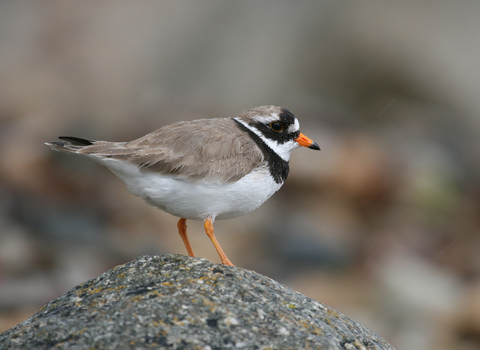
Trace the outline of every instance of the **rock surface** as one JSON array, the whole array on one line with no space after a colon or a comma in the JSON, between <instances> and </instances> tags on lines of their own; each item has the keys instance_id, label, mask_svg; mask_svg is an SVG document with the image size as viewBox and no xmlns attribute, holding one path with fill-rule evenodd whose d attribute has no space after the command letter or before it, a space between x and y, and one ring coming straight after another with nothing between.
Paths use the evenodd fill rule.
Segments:
<instances>
[{"instance_id":1,"label":"rock surface","mask_svg":"<svg viewBox=\"0 0 480 350\"><path fill-rule=\"evenodd\" d=\"M266 277L245 269L218 265L201 258L192 258L179 255L144 256L126 264L114 268L96 278L78 286L47 304L37 313L27 320L0 335L0 349L6 349L162 349L323 349L393 349L388 343L365 327L334 310Z\"/></svg>"}]
</instances>

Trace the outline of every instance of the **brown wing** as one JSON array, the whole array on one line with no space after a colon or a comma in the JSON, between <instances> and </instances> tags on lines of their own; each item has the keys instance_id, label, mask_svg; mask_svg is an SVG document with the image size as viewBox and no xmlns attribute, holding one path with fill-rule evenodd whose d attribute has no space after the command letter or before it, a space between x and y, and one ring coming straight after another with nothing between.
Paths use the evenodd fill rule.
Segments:
<instances>
[{"instance_id":1,"label":"brown wing","mask_svg":"<svg viewBox=\"0 0 480 350\"><path fill-rule=\"evenodd\" d=\"M77 152L126 161L136 164L143 170L175 175L184 178L195 180L208 178L213 182L231 182L240 179L264 161L263 154L250 137L238 128L233 120L228 118L208 119L176 123L163 127L134 141L119 143L97 141Z\"/></svg>"}]
</instances>

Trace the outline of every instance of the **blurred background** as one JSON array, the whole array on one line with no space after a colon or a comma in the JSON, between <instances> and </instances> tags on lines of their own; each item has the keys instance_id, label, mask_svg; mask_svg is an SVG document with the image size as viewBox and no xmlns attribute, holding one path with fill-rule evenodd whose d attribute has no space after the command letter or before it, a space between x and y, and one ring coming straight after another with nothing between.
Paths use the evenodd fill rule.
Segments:
<instances>
[{"instance_id":1,"label":"blurred background","mask_svg":"<svg viewBox=\"0 0 480 350\"><path fill-rule=\"evenodd\" d=\"M216 235L230 259L238 266L257 271L334 308L378 333L398 350L453 349L480 349L480 21L480 2L476 1L258 1L81 1L0 1L0 333L29 317L49 301L82 282L144 254L187 253L175 227L178 219L150 206L127 192L124 184L107 170L89 159L54 152L42 143L63 135L114 141L128 141L174 121L233 116L254 106L272 104L287 108L299 118L302 132L320 144L321 152L299 149L292 154L290 175L283 188L258 210L244 217L215 222ZM200 222L188 221L190 238L197 255L216 262L220 261Z\"/></svg>"}]
</instances>

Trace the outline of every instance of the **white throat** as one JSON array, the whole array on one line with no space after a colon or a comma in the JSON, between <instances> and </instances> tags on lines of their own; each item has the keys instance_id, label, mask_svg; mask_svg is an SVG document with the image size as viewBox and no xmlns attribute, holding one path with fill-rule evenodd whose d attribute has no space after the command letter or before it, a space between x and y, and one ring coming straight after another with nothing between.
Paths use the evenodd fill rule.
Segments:
<instances>
[{"instance_id":1,"label":"white throat","mask_svg":"<svg viewBox=\"0 0 480 350\"><path fill-rule=\"evenodd\" d=\"M259 130L251 126L242 120L235 117L234 119L239 122L249 130L255 134L271 149L279 156L284 160L288 162L290 158L291 152L295 149L299 147L299 144L293 140L286 142L282 144L270 139L265 137Z\"/></svg>"}]
</instances>

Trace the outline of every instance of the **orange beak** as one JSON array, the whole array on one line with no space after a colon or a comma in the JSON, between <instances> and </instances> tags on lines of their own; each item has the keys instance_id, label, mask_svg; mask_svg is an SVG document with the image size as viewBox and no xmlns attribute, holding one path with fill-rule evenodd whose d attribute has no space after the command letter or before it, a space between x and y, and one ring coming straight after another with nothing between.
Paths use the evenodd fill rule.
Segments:
<instances>
[{"instance_id":1,"label":"orange beak","mask_svg":"<svg viewBox=\"0 0 480 350\"><path fill-rule=\"evenodd\" d=\"M312 149L316 150L320 150L320 148L317 143L313 141L302 133L301 132L295 140L299 145Z\"/></svg>"}]
</instances>

